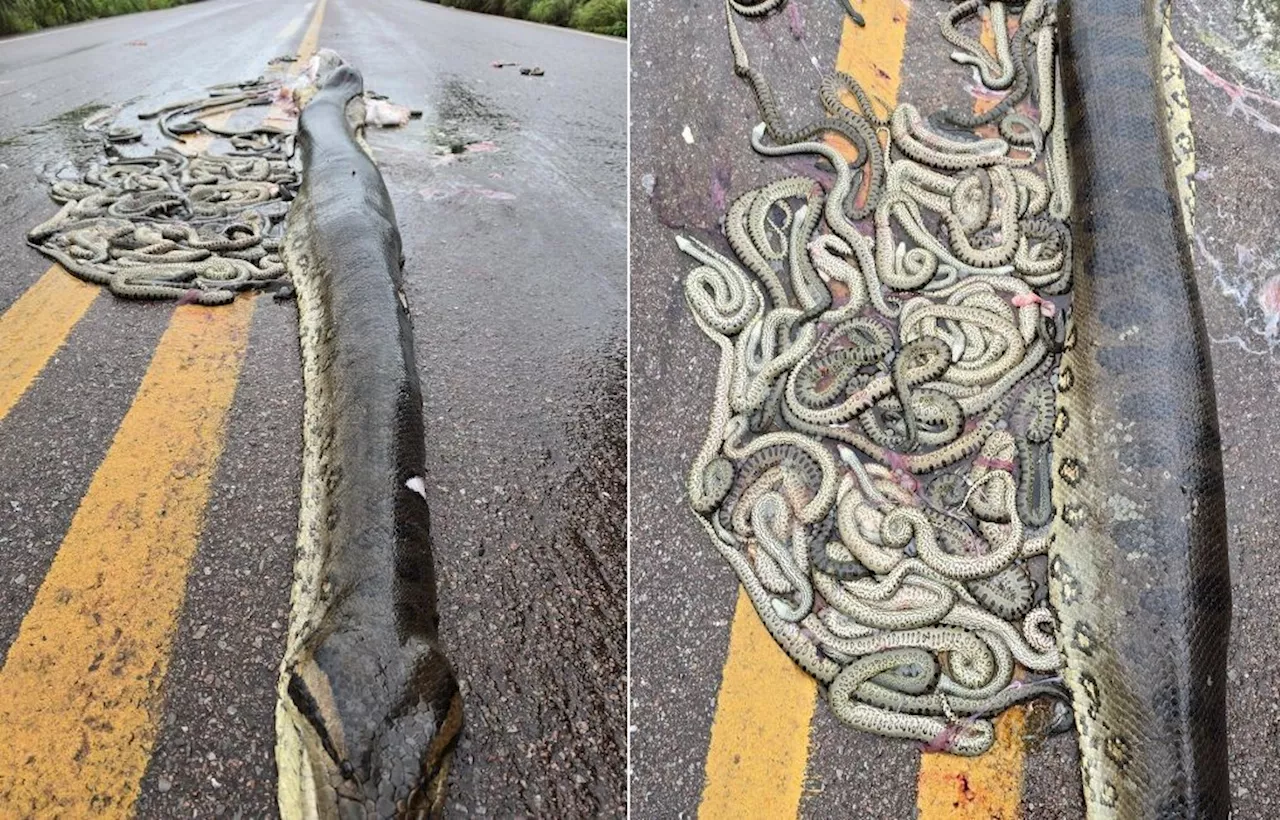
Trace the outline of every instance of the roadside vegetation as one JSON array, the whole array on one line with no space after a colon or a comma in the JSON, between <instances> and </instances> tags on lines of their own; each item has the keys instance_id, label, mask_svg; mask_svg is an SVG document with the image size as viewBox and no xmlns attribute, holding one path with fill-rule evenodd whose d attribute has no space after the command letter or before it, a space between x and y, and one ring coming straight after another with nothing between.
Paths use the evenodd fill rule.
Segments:
<instances>
[{"instance_id":1,"label":"roadside vegetation","mask_svg":"<svg viewBox=\"0 0 1280 820\"><path fill-rule=\"evenodd\" d=\"M628 0L435 0L444 5L474 11L522 19L620 37L626 37Z\"/></svg>"},{"instance_id":2,"label":"roadside vegetation","mask_svg":"<svg viewBox=\"0 0 1280 820\"><path fill-rule=\"evenodd\" d=\"M44 28L126 13L166 8L184 4L190 0L0 0L0 35L5 35L29 32Z\"/></svg>"}]
</instances>

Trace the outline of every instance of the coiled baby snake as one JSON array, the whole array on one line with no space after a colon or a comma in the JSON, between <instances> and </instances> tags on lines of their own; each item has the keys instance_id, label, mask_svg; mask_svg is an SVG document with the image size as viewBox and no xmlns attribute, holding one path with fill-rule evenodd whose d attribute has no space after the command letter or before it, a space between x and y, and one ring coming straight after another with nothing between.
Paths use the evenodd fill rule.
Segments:
<instances>
[{"instance_id":1,"label":"coiled baby snake","mask_svg":"<svg viewBox=\"0 0 1280 820\"><path fill-rule=\"evenodd\" d=\"M1041 2L1027 4L1019 28L985 63L967 40L958 45L985 77L1010 90L1003 109L983 120L1001 124L1000 135L974 141L936 130L908 103L882 116L852 77L832 75L821 86L828 118L788 131L766 78L749 65L734 15L762 17L781 3L726 4L732 56L765 121L750 132L754 149L766 156L809 154L824 158L836 172L829 191L807 177L788 176L735 198L724 228L732 257L688 236L677 238L681 249L699 264L685 280L685 297L698 325L721 351L711 428L689 472L690 502L716 546L737 573L766 627L789 655L824 684L835 714L857 729L923 742L963 754L979 754L992 743L991 716L1012 705L1046 697L1058 704L1059 729L1067 700L1045 595L1047 429L1052 430L1054 336L1045 329L1070 281L1070 233L1049 211L1054 189L1039 170L1049 145L1040 124L1056 127L1052 116L1031 119L1015 110L1026 94L1053 110L1048 78L1032 83L1023 53L1054 23ZM818 138L834 132L851 142L853 162ZM980 4L971 1L947 18L951 37ZM858 172L870 175L869 199L855 207Z\"/></svg>"},{"instance_id":2,"label":"coiled baby snake","mask_svg":"<svg viewBox=\"0 0 1280 820\"><path fill-rule=\"evenodd\" d=\"M690 500L713 542L736 572L767 629L791 657L824 685L835 714L855 728L965 754L979 754L993 742L989 717L1015 703L1047 696L1063 706L1071 689L1089 817L1226 817L1229 806L1223 692L1229 593L1223 538L1221 470L1207 360L1184 239L1194 205L1185 97L1159 0L1074 0L1062 4L1066 75L1056 70L1056 12L1044 1L990 3L995 55L958 30L985 2L965 0L944 17L942 33L988 88L1007 93L986 111L926 117L904 102L882 119L851 78L829 77L821 91L828 118L793 132L782 128L769 84L747 61L733 12L762 17L781 3L727 4L732 58L764 117L750 139L762 155L814 154L830 162L836 179L826 194L794 176L738 198L725 230L745 268L686 237L680 246L703 263L685 289L699 326L722 350L712 424L689 479ZM872 175L871 196L860 208L851 206L855 171ZM856 148L853 164L815 136L838 132ZM1086 204L1091 218L1068 222L1073 195ZM1169 158L1170 128L1179 129L1176 173ZM963 130L987 124L998 134L977 139ZM1007 13L1020 7L1018 29L1006 37ZM852 92L858 111L839 103L840 88ZM1068 163L1067 132L1082 156ZM708 288L708 268L727 281ZM874 137L877 129L890 135L882 151ZM1031 681L1013 680L1019 665Z\"/></svg>"},{"instance_id":3,"label":"coiled baby snake","mask_svg":"<svg viewBox=\"0 0 1280 820\"><path fill-rule=\"evenodd\" d=\"M176 141L200 132L231 139L231 151L222 155L206 152L191 156L173 147L163 147L148 155L125 155L110 146L104 158L70 179L61 176L51 181L50 194L62 206L57 214L28 232L28 243L81 279L105 287L118 297L149 300L182 299L207 306L230 303L240 291L278 287L288 276L279 254L284 215L298 188L298 174L290 163L291 137L274 127L240 131L214 126L192 117L231 112L248 106L269 104L280 82L258 80L228 88L215 86L206 97L140 115L141 120L156 119L162 134Z\"/></svg>"}]
</instances>

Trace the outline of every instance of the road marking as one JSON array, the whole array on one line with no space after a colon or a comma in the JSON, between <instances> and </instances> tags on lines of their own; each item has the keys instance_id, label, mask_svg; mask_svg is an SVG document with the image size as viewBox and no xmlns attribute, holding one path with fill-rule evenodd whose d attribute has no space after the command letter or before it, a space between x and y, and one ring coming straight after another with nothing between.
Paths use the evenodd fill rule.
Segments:
<instances>
[{"instance_id":1,"label":"road marking","mask_svg":"<svg viewBox=\"0 0 1280 820\"><path fill-rule=\"evenodd\" d=\"M176 307L133 401L90 484L0 670L0 804L22 816L131 816L163 715L163 689L191 564L202 535L206 507L226 436L226 424L245 357L256 299L251 293L222 308ZM57 323L40 315L40 307L57 300L57 288L88 289L85 308L98 291L53 267L45 278L68 285L37 284L0 318L0 332L32 319ZM24 366L28 383L67 336L65 330ZM321 0L301 50L314 51L325 0ZM208 144L195 139L184 147L196 151ZM0 340L0 364L9 348ZM20 371L6 366L0 376Z\"/></svg>"},{"instance_id":2,"label":"road marking","mask_svg":"<svg viewBox=\"0 0 1280 820\"><path fill-rule=\"evenodd\" d=\"M901 68L905 47L905 36L910 6L907 0L879 0L861 4L859 10L865 21L865 26L857 26L847 14L843 19L840 45L836 62L836 70L853 76L875 103L883 105L881 113L887 115L896 103L901 81ZM853 147L836 136L826 140L852 160L856 156ZM869 193L871 178L869 174L862 177L857 203L864 203ZM843 90L842 97L848 102L853 102L852 93ZM888 135L882 134L882 148Z\"/></svg>"},{"instance_id":3,"label":"road marking","mask_svg":"<svg viewBox=\"0 0 1280 820\"><path fill-rule=\"evenodd\" d=\"M1025 757L1023 735L1026 718L1024 707L1014 707L995 719L996 738L992 749L979 757L967 758L941 753L922 753L918 782L917 820L1017 820L1020 808Z\"/></svg>"},{"instance_id":4,"label":"road marking","mask_svg":"<svg viewBox=\"0 0 1280 820\"><path fill-rule=\"evenodd\" d=\"M706 780L698 812L699 820L716 820L745 817L778 818L796 816L801 796L808 753L809 730L817 691L816 682L784 654L761 623L747 594L739 589L706 763Z\"/></svg>"},{"instance_id":5,"label":"road marking","mask_svg":"<svg viewBox=\"0 0 1280 820\"><path fill-rule=\"evenodd\" d=\"M191 561L200 539L209 491L224 444L226 421L244 359L255 298L242 296L230 305L211 309L192 305L177 308L136 395L86 493L0 671L0 722L6 742L0 744L0 802L24 816L48 812L65 816L130 815L155 740L163 703L162 690Z\"/></svg>"},{"instance_id":6,"label":"road marking","mask_svg":"<svg viewBox=\"0 0 1280 820\"><path fill-rule=\"evenodd\" d=\"M289 73L295 75L301 73L307 63L314 54L317 48L320 31L327 3L327 0L319 0L310 24L297 50L297 58Z\"/></svg>"},{"instance_id":7,"label":"road marking","mask_svg":"<svg viewBox=\"0 0 1280 820\"><path fill-rule=\"evenodd\" d=\"M836 61L836 70L852 75L873 99L884 104L889 111L896 103L901 82L901 69L905 46L910 4L907 0L868 0L856 6L865 19L865 27L856 26L848 16L844 17L840 46Z\"/></svg>"},{"instance_id":8,"label":"road marking","mask_svg":"<svg viewBox=\"0 0 1280 820\"><path fill-rule=\"evenodd\" d=\"M817 683L789 659L761 624L747 595L739 589L706 760L706 779L698 811L700 820L752 817L782 818L798 816L808 752L810 726L816 705ZM850 74L872 94L889 106L896 104L909 9L907 0L866 0L857 5L868 25L862 29L845 20L835 67Z\"/></svg>"},{"instance_id":9,"label":"road marking","mask_svg":"<svg viewBox=\"0 0 1280 820\"><path fill-rule=\"evenodd\" d=\"M70 275L58 265L54 265L0 316L0 420L4 419L52 357L62 346L73 328L87 311L100 291L98 286L86 283Z\"/></svg>"},{"instance_id":10,"label":"road marking","mask_svg":"<svg viewBox=\"0 0 1280 820\"><path fill-rule=\"evenodd\" d=\"M917 784L917 820L1016 820L1020 812L1026 751L1023 736L1026 714L1026 707L1016 705L995 720L996 737L992 749L977 758L969 758L941 753L922 753ZM983 17L981 40L986 49L993 54L995 45L988 17ZM976 113L984 113L998 102L992 99L975 99L973 107Z\"/></svg>"}]
</instances>

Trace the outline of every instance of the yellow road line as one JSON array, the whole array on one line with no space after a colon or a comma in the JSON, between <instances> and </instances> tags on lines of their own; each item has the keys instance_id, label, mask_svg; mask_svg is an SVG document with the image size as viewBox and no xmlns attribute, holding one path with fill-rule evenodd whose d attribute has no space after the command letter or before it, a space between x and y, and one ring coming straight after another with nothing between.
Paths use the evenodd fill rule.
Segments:
<instances>
[{"instance_id":1,"label":"yellow road line","mask_svg":"<svg viewBox=\"0 0 1280 820\"><path fill-rule=\"evenodd\" d=\"M706 764L706 779L698 814L700 820L754 817L767 818L795 817L799 806L807 761L809 731L817 689L816 683L781 651L760 621L747 594L739 589Z\"/></svg>"},{"instance_id":2,"label":"yellow road line","mask_svg":"<svg viewBox=\"0 0 1280 820\"><path fill-rule=\"evenodd\" d=\"M92 481L0 671L0 804L24 816L51 814L71 816L129 816L151 753L162 708L162 690L191 561L200 538L207 499L224 441L225 424L244 358L255 299L242 297L227 307L205 308L191 305L177 308L131 406Z\"/></svg>"},{"instance_id":3,"label":"yellow road line","mask_svg":"<svg viewBox=\"0 0 1280 820\"><path fill-rule=\"evenodd\" d=\"M319 37L327 0L319 0L310 24L299 46L297 53L297 59L293 65L291 73L296 74L300 73L317 49Z\"/></svg>"},{"instance_id":4,"label":"yellow road line","mask_svg":"<svg viewBox=\"0 0 1280 820\"><path fill-rule=\"evenodd\" d=\"M70 275L58 265L54 265L0 316L0 420L3 420L65 341L72 329L87 311L99 292L98 286L85 283Z\"/></svg>"},{"instance_id":5,"label":"yellow road line","mask_svg":"<svg viewBox=\"0 0 1280 820\"><path fill-rule=\"evenodd\" d=\"M249 294L222 308L176 307L139 389L85 495L0 670L0 805L19 816L130 817L156 738L163 705L163 687L192 560L200 540L210 489L225 442L225 427L246 352L256 298ZM0 398L13 403L60 344L98 290L65 275L56 266L0 319ZM27 338L42 325L53 326L44 341L24 359L5 338ZM313 51L325 2L320 0L303 46ZM78 314L66 303L84 300Z\"/></svg>"},{"instance_id":6,"label":"yellow road line","mask_svg":"<svg viewBox=\"0 0 1280 820\"><path fill-rule=\"evenodd\" d=\"M1026 712L1021 706L1006 712L995 720L996 740L991 750L979 757L965 758L943 753L922 753L918 782L917 820L1015 820L1019 817L1025 756L1023 736Z\"/></svg>"},{"instance_id":7,"label":"yellow road line","mask_svg":"<svg viewBox=\"0 0 1280 820\"><path fill-rule=\"evenodd\" d=\"M917 820L1017 820L1020 811L1026 750L1023 736L1026 714L1025 707L1018 706L1008 711L995 720L996 736L992 749L980 757L970 758L941 753L922 753L917 786ZM981 39L985 48L994 54L994 43L989 18L984 18ZM997 101L980 99L974 102L973 109L980 114L993 107Z\"/></svg>"},{"instance_id":8,"label":"yellow road line","mask_svg":"<svg viewBox=\"0 0 1280 820\"><path fill-rule=\"evenodd\" d=\"M807 760L810 726L816 703L817 684L783 653L760 622L748 597L739 589L706 760L704 789L698 811L700 820L727 818L784 818L798 815ZM890 107L896 103L909 9L907 0L865 0L856 4L868 23L864 29L845 21L835 67L849 73L875 97Z\"/></svg>"},{"instance_id":9,"label":"yellow road line","mask_svg":"<svg viewBox=\"0 0 1280 820\"><path fill-rule=\"evenodd\" d=\"M901 70L910 5L906 0L866 0L855 5L865 19L866 27L858 27L846 16L843 25L840 46L836 61L836 70L852 75L874 100L884 104L886 112L896 104L901 80Z\"/></svg>"}]
</instances>

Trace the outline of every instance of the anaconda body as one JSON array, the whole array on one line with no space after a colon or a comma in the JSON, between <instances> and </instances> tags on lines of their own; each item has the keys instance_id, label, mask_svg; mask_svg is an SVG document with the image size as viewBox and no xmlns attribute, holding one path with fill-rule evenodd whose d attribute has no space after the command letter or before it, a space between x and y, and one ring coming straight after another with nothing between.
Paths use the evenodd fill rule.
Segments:
<instances>
[{"instance_id":1,"label":"anaconda body","mask_svg":"<svg viewBox=\"0 0 1280 820\"><path fill-rule=\"evenodd\" d=\"M1060 644L1075 705L1086 804L1089 818L1226 818L1229 810L1225 696L1230 600L1221 458L1209 358L1186 235L1179 209L1158 71L1161 12L1158 0L1071 0L1059 13L1074 192L1074 305L1058 386L1059 400L1055 427L1053 501L1059 515L1053 526L1050 595L1060 622Z\"/></svg>"},{"instance_id":2,"label":"anaconda body","mask_svg":"<svg viewBox=\"0 0 1280 820\"><path fill-rule=\"evenodd\" d=\"M452 751L461 728L461 701L454 674L438 643L435 588L423 480L422 398L414 361L410 322L401 287L401 246L392 204L376 167L349 129L346 108L362 94L361 75L344 65L332 73L301 116L299 138L305 171L302 187L288 215L284 254L296 287L306 393L303 468L298 550L288 642L279 685L276 751L281 815L286 818L439 817Z\"/></svg>"}]
</instances>

